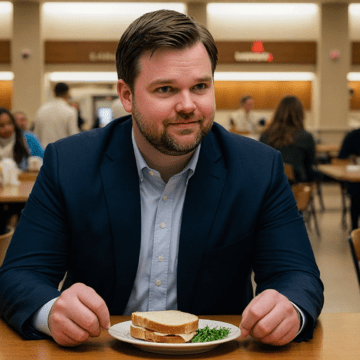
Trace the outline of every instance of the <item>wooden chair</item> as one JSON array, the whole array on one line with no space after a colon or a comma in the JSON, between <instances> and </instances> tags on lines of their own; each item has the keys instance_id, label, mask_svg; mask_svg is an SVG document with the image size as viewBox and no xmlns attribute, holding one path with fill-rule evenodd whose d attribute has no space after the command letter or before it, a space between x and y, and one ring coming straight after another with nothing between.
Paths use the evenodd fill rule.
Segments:
<instances>
[{"instance_id":1,"label":"wooden chair","mask_svg":"<svg viewBox=\"0 0 360 360\"><path fill-rule=\"evenodd\" d=\"M311 183L298 183L292 185L292 189L295 198L297 202L298 210L303 214L304 220L310 227L310 220L312 216L314 223L315 229L318 236L320 236L320 233L317 220L315 208L313 198L313 191L316 186L312 181Z\"/></svg>"},{"instance_id":2,"label":"wooden chair","mask_svg":"<svg viewBox=\"0 0 360 360\"><path fill-rule=\"evenodd\" d=\"M350 249L356 272L359 285L360 287L360 269L359 265L360 257L360 229L356 229L351 232L349 239L349 241Z\"/></svg>"},{"instance_id":3,"label":"wooden chair","mask_svg":"<svg viewBox=\"0 0 360 360\"><path fill-rule=\"evenodd\" d=\"M14 232L14 228L12 227L8 227L8 232L2 235L0 235L0 266L2 265L4 258L11 240Z\"/></svg>"},{"instance_id":4,"label":"wooden chair","mask_svg":"<svg viewBox=\"0 0 360 360\"><path fill-rule=\"evenodd\" d=\"M348 212L349 212L350 204L349 206L350 199L347 190L345 182L340 181L342 182L339 182L341 191L342 207L342 225L343 229L346 229L347 227L346 217ZM331 164L334 165L349 165L354 164L354 160L350 158L346 159L332 158L331 160Z\"/></svg>"},{"instance_id":5,"label":"wooden chair","mask_svg":"<svg viewBox=\"0 0 360 360\"><path fill-rule=\"evenodd\" d=\"M295 179L294 169L292 165L287 163L284 163L284 170L285 174L287 177L290 183L291 184L295 183L296 180Z\"/></svg>"}]
</instances>

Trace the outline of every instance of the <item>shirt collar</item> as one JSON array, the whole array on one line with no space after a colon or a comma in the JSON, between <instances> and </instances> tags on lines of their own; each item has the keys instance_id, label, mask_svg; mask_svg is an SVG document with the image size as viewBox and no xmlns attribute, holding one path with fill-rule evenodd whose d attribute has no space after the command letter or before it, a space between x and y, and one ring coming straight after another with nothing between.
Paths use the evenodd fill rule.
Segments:
<instances>
[{"instance_id":1,"label":"shirt collar","mask_svg":"<svg viewBox=\"0 0 360 360\"><path fill-rule=\"evenodd\" d=\"M139 177L140 181L143 181L144 176L143 175L143 169L148 169L153 170L148 166L143 157L138 147L135 139L133 127L132 130L132 141L136 162ZM187 172L187 182L194 173L197 165L201 146L201 144L199 144L189 162L187 165L178 175L183 174Z\"/></svg>"}]
</instances>

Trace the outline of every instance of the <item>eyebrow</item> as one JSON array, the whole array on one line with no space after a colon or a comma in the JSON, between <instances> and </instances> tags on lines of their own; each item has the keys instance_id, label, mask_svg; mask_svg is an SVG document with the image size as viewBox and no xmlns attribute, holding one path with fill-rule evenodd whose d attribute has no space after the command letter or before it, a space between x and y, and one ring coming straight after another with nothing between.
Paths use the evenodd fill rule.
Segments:
<instances>
[{"instance_id":1,"label":"eyebrow","mask_svg":"<svg viewBox=\"0 0 360 360\"><path fill-rule=\"evenodd\" d=\"M176 83L176 81L171 79L158 79L160 80L156 80L150 83L150 87L156 86L159 85L166 85L171 84L169 85ZM196 83L207 82L212 82L212 78L211 76L207 76L205 77L199 78L195 81Z\"/></svg>"}]
</instances>

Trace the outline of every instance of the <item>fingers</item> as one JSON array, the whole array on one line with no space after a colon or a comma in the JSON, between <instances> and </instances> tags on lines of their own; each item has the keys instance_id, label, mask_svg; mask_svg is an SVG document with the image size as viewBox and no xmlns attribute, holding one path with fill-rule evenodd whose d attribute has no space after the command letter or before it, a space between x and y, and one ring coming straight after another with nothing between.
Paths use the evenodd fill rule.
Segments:
<instances>
[{"instance_id":1,"label":"fingers","mask_svg":"<svg viewBox=\"0 0 360 360\"><path fill-rule=\"evenodd\" d=\"M283 345L293 340L298 332L300 326L300 322L296 311L290 301L284 296L274 290L266 290L253 299L244 311L240 327L242 337L246 337L250 335L264 343L275 345Z\"/></svg>"},{"instance_id":2,"label":"fingers","mask_svg":"<svg viewBox=\"0 0 360 360\"><path fill-rule=\"evenodd\" d=\"M90 337L95 337L99 336L101 332L101 328L108 329L110 326L110 315L104 300L91 288L83 284L75 284L62 293L53 306L50 312L48 320L49 328L55 341L64 346L75 346L80 344L85 341Z\"/></svg>"}]
</instances>

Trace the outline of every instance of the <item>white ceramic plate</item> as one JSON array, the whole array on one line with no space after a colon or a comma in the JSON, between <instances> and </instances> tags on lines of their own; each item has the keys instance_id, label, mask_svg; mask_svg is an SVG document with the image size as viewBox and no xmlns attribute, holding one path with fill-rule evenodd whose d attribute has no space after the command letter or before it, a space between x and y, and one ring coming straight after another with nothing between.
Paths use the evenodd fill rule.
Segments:
<instances>
[{"instance_id":1,"label":"white ceramic plate","mask_svg":"<svg viewBox=\"0 0 360 360\"><path fill-rule=\"evenodd\" d=\"M211 350L220 344L231 341L239 337L241 333L238 327L228 323L217 321L199 319L199 329L209 326L209 328L216 328L225 327L230 329L229 335L223 339L210 342L200 343L167 344L149 342L133 338L130 334L130 329L131 321L128 321L116 324L110 327L108 331L110 335L119 340L129 343L142 350L155 353L173 355L193 354L205 352Z\"/></svg>"}]
</instances>

